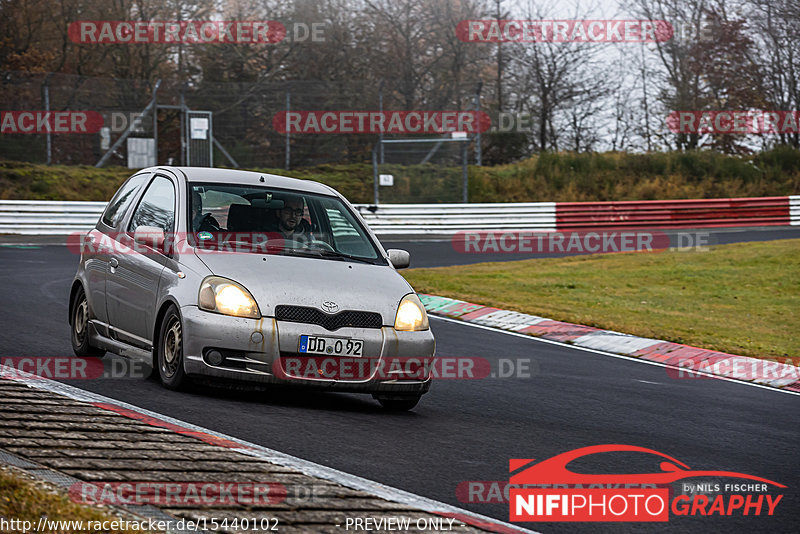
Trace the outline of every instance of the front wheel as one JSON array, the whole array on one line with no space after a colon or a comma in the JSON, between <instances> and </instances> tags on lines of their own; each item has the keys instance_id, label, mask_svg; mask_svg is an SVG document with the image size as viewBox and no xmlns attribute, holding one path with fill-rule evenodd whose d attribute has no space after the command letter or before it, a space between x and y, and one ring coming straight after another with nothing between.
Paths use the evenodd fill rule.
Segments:
<instances>
[{"instance_id":1,"label":"front wheel","mask_svg":"<svg viewBox=\"0 0 800 534\"><path fill-rule=\"evenodd\" d=\"M189 380L185 373L184 367L182 322L177 309L173 304L167 311L161 324L157 353L156 363L162 385L170 390L179 390L188 385Z\"/></svg>"},{"instance_id":2,"label":"front wheel","mask_svg":"<svg viewBox=\"0 0 800 534\"><path fill-rule=\"evenodd\" d=\"M375 398L381 405L385 409L389 411L408 411L412 409L417 405L421 398L421 395L403 396L380 396L376 395Z\"/></svg>"},{"instance_id":3,"label":"front wheel","mask_svg":"<svg viewBox=\"0 0 800 534\"><path fill-rule=\"evenodd\" d=\"M96 347L91 346L89 342L89 318L90 320L88 301L84 290L81 286L75 296L70 313L71 325L71 342L72 348L76 356L81 357L102 357L106 351Z\"/></svg>"}]
</instances>

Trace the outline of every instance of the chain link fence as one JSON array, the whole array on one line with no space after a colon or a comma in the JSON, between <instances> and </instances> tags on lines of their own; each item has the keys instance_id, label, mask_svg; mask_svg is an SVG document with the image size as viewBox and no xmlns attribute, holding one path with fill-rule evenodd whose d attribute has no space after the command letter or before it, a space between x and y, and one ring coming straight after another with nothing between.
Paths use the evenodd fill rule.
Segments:
<instances>
[{"instance_id":1,"label":"chain link fence","mask_svg":"<svg viewBox=\"0 0 800 534\"><path fill-rule=\"evenodd\" d=\"M4 125L0 134L0 158L41 163L95 165L134 120L130 136L134 138L153 138L157 129L156 164L185 164L185 136L180 109L210 111L213 115L213 136L227 154L214 147L213 161L219 166L283 169L337 163L370 163L372 149L380 136L376 134L284 134L272 125L276 114L285 111L349 111L407 110L398 89L401 85L396 80L294 81L273 81L238 83L181 83L164 79L157 90L156 122L153 115L138 117L153 99L154 82L61 74L0 71L1 108ZM45 134L39 127L28 133L14 132L14 120L8 112L47 112L53 113L69 111L98 113L102 121L82 134L73 131ZM479 84L471 81L456 84L413 106L415 111L466 111L475 109ZM127 145L123 142L108 160L107 164L124 166L128 163Z\"/></svg>"}]
</instances>

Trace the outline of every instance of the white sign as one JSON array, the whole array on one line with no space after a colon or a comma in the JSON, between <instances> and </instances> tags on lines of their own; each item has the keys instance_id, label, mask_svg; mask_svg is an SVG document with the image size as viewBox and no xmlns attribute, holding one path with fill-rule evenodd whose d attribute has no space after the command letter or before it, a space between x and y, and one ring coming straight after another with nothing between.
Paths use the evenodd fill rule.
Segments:
<instances>
[{"instance_id":1,"label":"white sign","mask_svg":"<svg viewBox=\"0 0 800 534\"><path fill-rule=\"evenodd\" d=\"M209 122L207 118L191 118L190 121L191 139L207 139L207 134L209 127Z\"/></svg>"},{"instance_id":2,"label":"white sign","mask_svg":"<svg viewBox=\"0 0 800 534\"><path fill-rule=\"evenodd\" d=\"M382 186L393 186L394 179L393 175L389 174L380 174L379 177L379 185Z\"/></svg>"},{"instance_id":3,"label":"white sign","mask_svg":"<svg viewBox=\"0 0 800 534\"><path fill-rule=\"evenodd\" d=\"M108 150L110 146L110 128L105 126L100 128L100 146L101 150Z\"/></svg>"},{"instance_id":4,"label":"white sign","mask_svg":"<svg viewBox=\"0 0 800 534\"><path fill-rule=\"evenodd\" d=\"M467 137L467 132L462 132L456 131L451 133L451 138L454 139L466 139Z\"/></svg>"},{"instance_id":5,"label":"white sign","mask_svg":"<svg viewBox=\"0 0 800 534\"><path fill-rule=\"evenodd\" d=\"M139 169L154 166L156 165L155 139L151 138L129 138L127 140L128 168L135 169Z\"/></svg>"}]
</instances>

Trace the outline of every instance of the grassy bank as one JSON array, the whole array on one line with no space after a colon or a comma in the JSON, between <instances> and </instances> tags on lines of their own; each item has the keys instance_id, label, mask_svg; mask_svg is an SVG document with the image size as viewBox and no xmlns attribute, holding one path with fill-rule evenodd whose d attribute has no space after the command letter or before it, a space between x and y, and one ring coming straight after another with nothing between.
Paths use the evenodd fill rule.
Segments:
<instances>
[{"instance_id":1,"label":"grassy bank","mask_svg":"<svg viewBox=\"0 0 800 534\"><path fill-rule=\"evenodd\" d=\"M706 152L635 154L613 153L585 154L542 154L520 162L503 166L469 168L469 193L471 202L635 200L777 196L800 194L800 151L780 148L754 156L738 157ZM131 171L122 167L97 168L86 166L50 166L0 160L0 199L79 200L107 200ZM382 197L395 202L420 202L450 201L460 199L460 170L445 171L429 165L419 165L394 170L395 184L392 189L382 188ZM335 164L284 171L280 169L256 169L261 171L320 181L337 189L353 202L366 203L373 201L371 164L357 164Z\"/></svg>"},{"instance_id":2,"label":"grassy bank","mask_svg":"<svg viewBox=\"0 0 800 534\"><path fill-rule=\"evenodd\" d=\"M113 526L110 522L122 520L110 514L108 510L75 503L61 490L51 489L20 474L19 472L0 467L0 516L8 521L15 520L32 524L35 529L42 517L46 517L48 521L83 521L85 525L107 522L108 526ZM135 529L122 529L117 528L104 531L110 534L142 534L147 531ZM0 530L0 532L23 532L17 528L13 530ZM51 529L45 531L50 532L55 531Z\"/></svg>"},{"instance_id":3,"label":"grassy bank","mask_svg":"<svg viewBox=\"0 0 800 534\"><path fill-rule=\"evenodd\" d=\"M418 292L429 293L570 322L754 357L800 357L800 343L796 328L800 321L800 240L780 240L767 242L721 245L707 251L612 254L478 264L465 266L407 270L402 272Z\"/></svg>"}]
</instances>

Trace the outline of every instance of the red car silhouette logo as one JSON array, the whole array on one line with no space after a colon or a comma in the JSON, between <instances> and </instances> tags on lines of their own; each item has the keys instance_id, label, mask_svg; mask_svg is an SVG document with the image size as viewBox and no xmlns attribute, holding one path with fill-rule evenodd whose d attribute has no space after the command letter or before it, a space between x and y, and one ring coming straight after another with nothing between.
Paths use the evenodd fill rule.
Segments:
<instances>
[{"instance_id":1,"label":"red car silhouette logo","mask_svg":"<svg viewBox=\"0 0 800 534\"><path fill-rule=\"evenodd\" d=\"M692 477L727 477L745 479L767 483L782 488L786 486L764 478L737 472L709 470L692 470L689 466L670 456L654 450L636 446L615 444L585 447L566 452L538 463L510 477L510 483L515 485L570 484L652 484L661 485ZM566 466L572 461L589 455L604 452L642 452L659 456L667 460L660 463L661 472L640 474L586 474L571 472ZM531 463L534 459L512 459L509 464L511 472Z\"/></svg>"}]
</instances>

